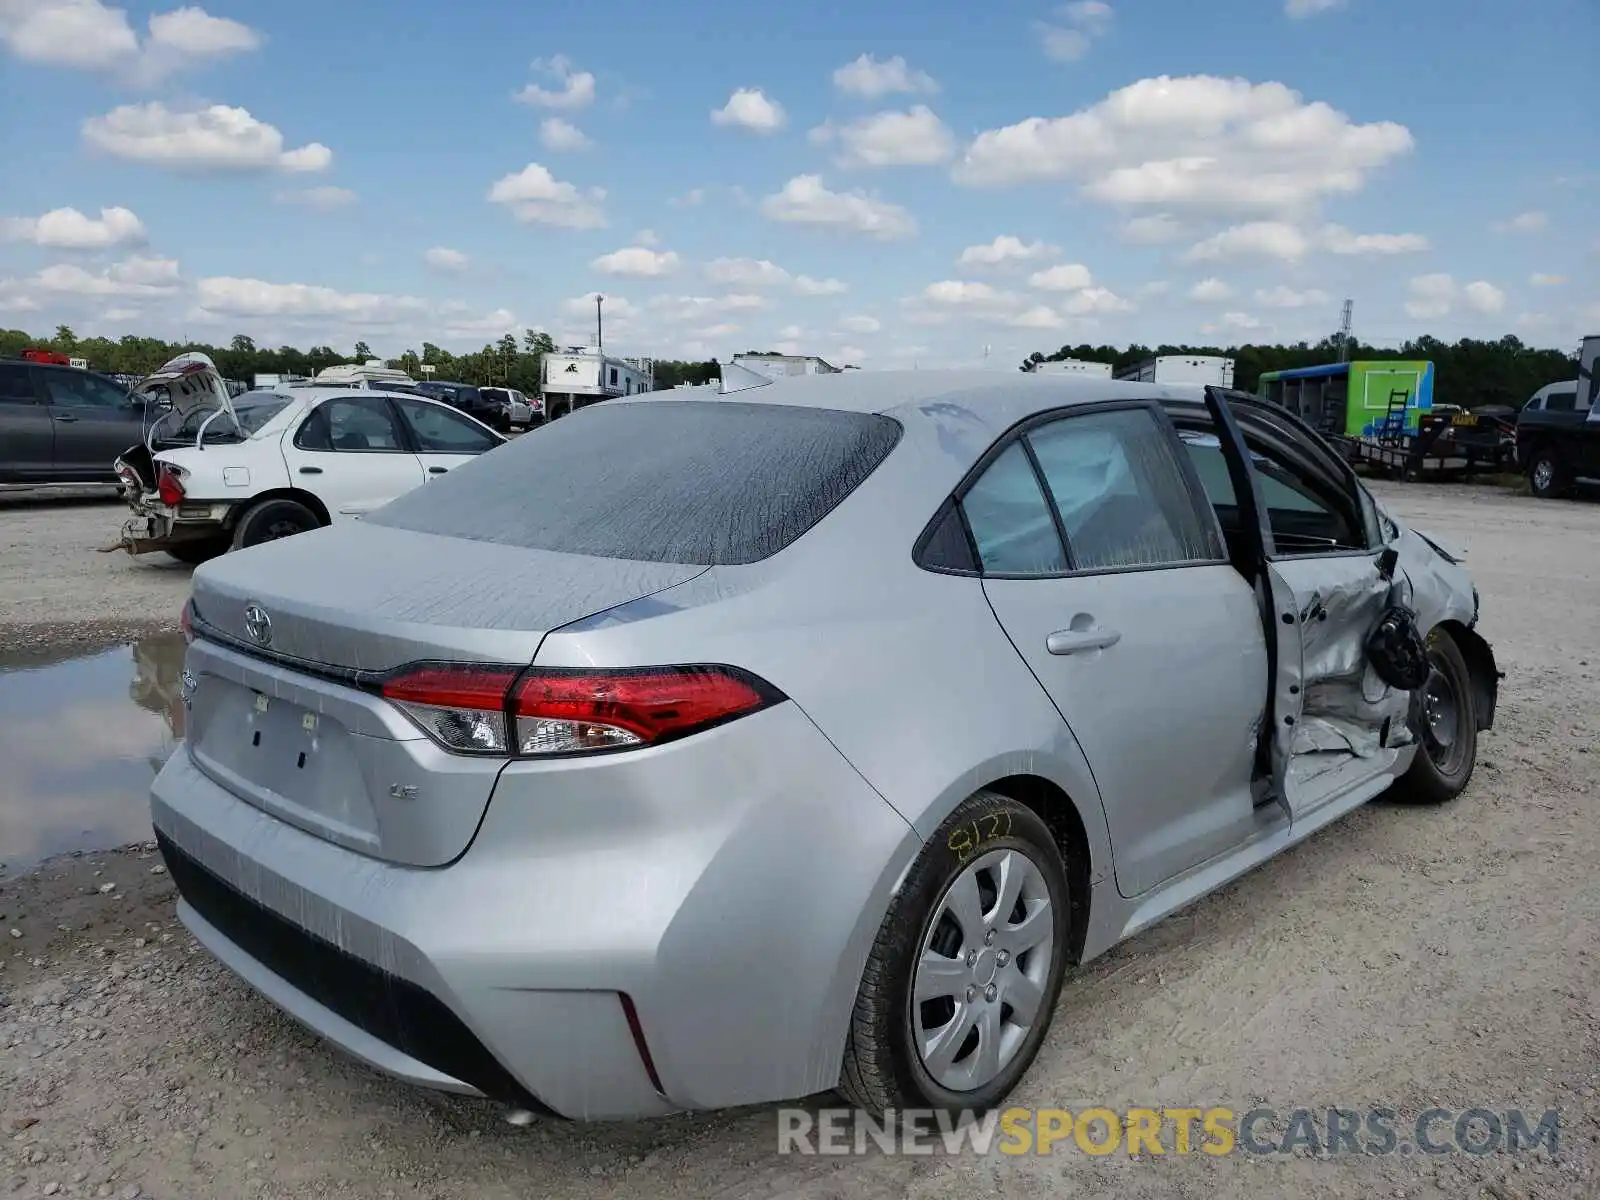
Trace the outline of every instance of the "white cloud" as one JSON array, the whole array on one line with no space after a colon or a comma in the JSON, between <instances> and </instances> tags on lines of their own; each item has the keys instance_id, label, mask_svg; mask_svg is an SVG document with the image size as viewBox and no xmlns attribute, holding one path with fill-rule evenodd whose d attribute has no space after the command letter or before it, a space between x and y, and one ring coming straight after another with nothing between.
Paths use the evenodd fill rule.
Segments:
<instances>
[{"instance_id":1,"label":"white cloud","mask_svg":"<svg viewBox=\"0 0 1600 1200\"><path fill-rule=\"evenodd\" d=\"M1309 103L1284 84L1205 76L1161 77L1136 81L1073 115L1053 118L1035 117L978 135L954 170L956 181L972 186L997 187L1033 181L1059 180L1077 183L1089 198L1118 206L1181 205L1221 212L1275 212L1308 208L1326 196L1358 192L1372 172L1412 149L1413 140L1407 128L1392 122L1357 124L1324 102Z\"/></svg>"},{"instance_id":2,"label":"white cloud","mask_svg":"<svg viewBox=\"0 0 1600 1200\"><path fill-rule=\"evenodd\" d=\"M859 119L839 128L826 124L810 131L810 140L815 144L837 143L840 149L835 162L846 168L935 165L950 160L956 149L954 136L937 115L925 105L917 105L906 111L887 111Z\"/></svg>"},{"instance_id":3,"label":"white cloud","mask_svg":"<svg viewBox=\"0 0 1600 1200\"><path fill-rule=\"evenodd\" d=\"M797 294L810 297L823 297L843 294L848 291L848 286L842 281L835 278L816 279L806 275L800 275L794 279L794 289Z\"/></svg>"},{"instance_id":4,"label":"white cloud","mask_svg":"<svg viewBox=\"0 0 1600 1200\"><path fill-rule=\"evenodd\" d=\"M1331 299L1327 292L1317 289L1310 289L1303 291L1296 291L1285 286L1280 285L1269 289L1259 289L1254 293L1257 303L1267 308L1293 309L1326 305Z\"/></svg>"},{"instance_id":5,"label":"white cloud","mask_svg":"<svg viewBox=\"0 0 1600 1200\"><path fill-rule=\"evenodd\" d=\"M791 324L785 326L779 330L777 336L781 339L790 340L790 341L804 337L806 335L806 331L798 325Z\"/></svg>"},{"instance_id":6,"label":"white cloud","mask_svg":"<svg viewBox=\"0 0 1600 1200\"><path fill-rule=\"evenodd\" d=\"M724 258L714 259L705 265L704 274L710 282L724 285L754 288L787 285L792 279L790 273L771 261L746 258Z\"/></svg>"},{"instance_id":7,"label":"white cloud","mask_svg":"<svg viewBox=\"0 0 1600 1200\"><path fill-rule=\"evenodd\" d=\"M862 54L858 58L834 71L832 77L835 87L842 92L871 100L879 99L892 93L929 94L937 92L938 86L932 77L921 71L913 71L901 55L880 62L870 54Z\"/></svg>"},{"instance_id":8,"label":"white cloud","mask_svg":"<svg viewBox=\"0 0 1600 1200\"><path fill-rule=\"evenodd\" d=\"M1161 280L1155 280L1142 285L1138 290L1138 294L1143 297L1158 297L1168 295L1173 288L1169 281Z\"/></svg>"},{"instance_id":9,"label":"white cloud","mask_svg":"<svg viewBox=\"0 0 1600 1200\"><path fill-rule=\"evenodd\" d=\"M576 110L588 106L595 98L595 77L591 72L577 70L565 55L557 55L549 59L535 60L532 70L558 85L553 88L547 88L531 82L513 96L519 102L540 107L564 110Z\"/></svg>"},{"instance_id":10,"label":"white cloud","mask_svg":"<svg viewBox=\"0 0 1600 1200\"><path fill-rule=\"evenodd\" d=\"M448 247L436 246L425 251L423 257L425 263L434 269L451 272L459 272L465 270L470 264L470 257L462 252Z\"/></svg>"},{"instance_id":11,"label":"white cloud","mask_svg":"<svg viewBox=\"0 0 1600 1200\"><path fill-rule=\"evenodd\" d=\"M29 62L115 74L136 85L151 85L177 72L260 48L261 34L237 21L212 16L198 6L185 6L149 17L147 34L142 40L129 22L126 12L94 0L0 0L0 43L15 56Z\"/></svg>"},{"instance_id":12,"label":"white cloud","mask_svg":"<svg viewBox=\"0 0 1600 1200\"><path fill-rule=\"evenodd\" d=\"M36 289L57 294L91 297L150 297L167 295L177 290L181 283L179 263L169 259L135 257L112 265L100 272L92 272L73 264L60 264L44 268L30 281Z\"/></svg>"},{"instance_id":13,"label":"white cloud","mask_svg":"<svg viewBox=\"0 0 1600 1200\"><path fill-rule=\"evenodd\" d=\"M1530 278L1530 285L1537 287L1559 286L1564 284L1568 281L1566 276L1553 274L1535 273Z\"/></svg>"},{"instance_id":14,"label":"white cloud","mask_svg":"<svg viewBox=\"0 0 1600 1200\"><path fill-rule=\"evenodd\" d=\"M946 280L928 285L917 295L904 301L907 320L916 325L944 324L956 316L969 320L1021 329L1059 329L1067 325L1070 318L1089 317L1098 314L1130 311L1133 306L1105 289L1091 287L1074 293L1058 308L1040 304L1026 296L981 282Z\"/></svg>"},{"instance_id":15,"label":"white cloud","mask_svg":"<svg viewBox=\"0 0 1600 1200\"><path fill-rule=\"evenodd\" d=\"M840 319L840 327L849 332L860 334L868 334L878 332L881 328L881 323L875 318L869 315L850 315Z\"/></svg>"},{"instance_id":16,"label":"white cloud","mask_svg":"<svg viewBox=\"0 0 1600 1200\"><path fill-rule=\"evenodd\" d=\"M1197 282L1188 293L1190 299L1200 302L1220 302L1230 299L1236 294L1235 289L1221 280L1213 277Z\"/></svg>"},{"instance_id":17,"label":"white cloud","mask_svg":"<svg viewBox=\"0 0 1600 1200\"><path fill-rule=\"evenodd\" d=\"M430 305L415 297L368 293L345 293L329 287L296 283L274 283L252 278L214 277L200 279L196 286L197 307L204 313L229 317L281 318L312 321L335 320L355 326L378 326L391 325L429 315Z\"/></svg>"},{"instance_id":18,"label":"white cloud","mask_svg":"<svg viewBox=\"0 0 1600 1200\"><path fill-rule=\"evenodd\" d=\"M1076 316L1124 313L1134 311L1135 305L1107 289L1096 287L1091 287L1073 294L1063 305L1064 312Z\"/></svg>"},{"instance_id":19,"label":"white cloud","mask_svg":"<svg viewBox=\"0 0 1600 1200\"><path fill-rule=\"evenodd\" d=\"M697 207L704 203L708 191L704 188L693 188L687 192L669 199L668 203L674 207Z\"/></svg>"},{"instance_id":20,"label":"white cloud","mask_svg":"<svg viewBox=\"0 0 1600 1200\"><path fill-rule=\"evenodd\" d=\"M773 303L764 296L748 293L736 293L715 297L688 295L660 295L650 298L647 307L652 316L679 325L700 325L708 321L712 322L732 314L763 311L771 307Z\"/></svg>"},{"instance_id":21,"label":"white cloud","mask_svg":"<svg viewBox=\"0 0 1600 1200\"><path fill-rule=\"evenodd\" d=\"M1492 229L1496 232L1518 234L1531 234L1544 231L1548 226L1549 222L1547 214L1541 211L1529 211L1517 215L1507 220L1494 223Z\"/></svg>"},{"instance_id":22,"label":"white cloud","mask_svg":"<svg viewBox=\"0 0 1600 1200\"><path fill-rule=\"evenodd\" d=\"M711 118L714 125L739 128L761 134L773 133L782 128L788 119L782 105L768 98L759 88L741 88L734 91L723 107L712 111Z\"/></svg>"},{"instance_id":23,"label":"white cloud","mask_svg":"<svg viewBox=\"0 0 1600 1200\"><path fill-rule=\"evenodd\" d=\"M1334 254L1386 256L1427 251L1431 245L1425 236L1413 233L1397 234L1355 234L1339 225L1329 225L1322 228L1321 239L1322 247Z\"/></svg>"},{"instance_id":24,"label":"white cloud","mask_svg":"<svg viewBox=\"0 0 1600 1200\"><path fill-rule=\"evenodd\" d=\"M659 246L661 240L652 229L641 229L634 235L633 244L652 248Z\"/></svg>"},{"instance_id":25,"label":"white cloud","mask_svg":"<svg viewBox=\"0 0 1600 1200\"><path fill-rule=\"evenodd\" d=\"M605 274L622 277L648 278L661 277L674 273L680 266L679 256L675 252L654 250L644 246L637 245L620 249L596 258L591 263L592 268Z\"/></svg>"},{"instance_id":26,"label":"white cloud","mask_svg":"<svg viewBox=\"0 0 1600 1200\"><path fill-rule=\"evenodd\" d=\"M990 243L969 246L964 249L958 259L958 265L974 268L1003 268L1013 265L1020 265L1052 258L1060 253L1060 247L1040 241L1024 242L1019 238L1011 235L999 235Z\"/></svg>"},{"instance_id":27,"label":"white cloud","mask_svg":"<svg viewBox=\"0 0 1600 1200\"><path fill-rule=\"evenodd\" d=\"M1409 298L1404 306L1406 313L1415 319L1426 320L1441 318L1451 313L1460 304L1481 315L1494 315L1503 311L1506 303L1506 293L1489 282L1480 280L1461 286L1448 273L1433 273L1412 278L1408 287Z\"/></svg>"},{"instance_id":28,"label":"white cloud","mask_svg":"<svg viewBox=\"0 0 1600 1200\"><path fill-rule=\"evenodd\" d=\"M141 220L129 209L119 206L100 209L100 219L90 218L75 208L65 207L49 211L38 217L0 218L0 240L28 241L45 248L75 250L100 250L126 244L137 245L146 242L147 232Z\"/></svg>"},{"instance_id":29,"label":"white cloud","mask_svg":"<svg viewBox=\"0 0 1600 1200\"><path fill-rule=\"evenodd\" d=\"M1490 315L1502 312L1506 303L1506 295L1502 290L1486 281L1476 281L1466 285L1463 291L1463 298L1468 307L1481 314Z\"/></svg>"},{"instance_id":30,"label":"white cloud","mask_svg":"<svg viewBox=\"0 0 1600 1200\"><path fill-rule=\"evenodd\" d=\"M1070 292L1081 291L1092 286L1092 276L1088 268L1080 264L1068 264L1058 265L1033 273L1028 280L1029 285L1037 289L1051 291Z\"/></svg>"},{"instance_id":31,"label":"white cloud","mask_svg":"<svg viewBox=\"0 0 1600 1200\"><path fill-rule=\"evenodd\" d=\"M279 171L301 173L324 171L332 162L332 152L320 142L285 151L283 137L277 128L256 119L246 109L216 105L201 109L175 110L158 101L146 104L121 106L104 115L87 119L82 126L83 139L90 146L113 157L183 171Z\"/></svg>"},{"instance_id":32,"label":"white cloud","mask_svg":"<svg viewBox=\"0 0 1600 1200\"><path fill-rule=\"evenodd\" d=\"M792 177L779 192L765 197L760 204L761 212L770 219L783 222L835 228L886 240L910 237L917 232L916 222L905 208L858 191L836 193L826 188L820 176L810 174Z\"/></svg>"},{"instance_id":33,"label":"white cloud","mask_svg":"<svg viewBox=\"0 0 1600 1200\"><path fill-rule=\"evenodd\" d=\"M1248 313L1236 311L1231 311L1223 314L1219 321L1201 326L1201 333L1212 334L1223 332L1245 332L1263 329L1263 324L1259 319Z\"/></svg>"},{"instance_id":34,"label":"white cloud","mask_svg":"<svg viewBox=\"0 0 1600 1200\"><path fill-rule=\"evenodd\" d=\"M493 185L487 197L490 202L504 205L520 222L576 229L602 228L607 223L600 205L606 195L602 188L590 188L585 192L568 182L557 180L545 166L530 162L522 171L505 176Z\"/></svg>"},{"instance_id":35,"label":"white cloud","mask_svg":"<svg viewBox=\"0 0 1600 1200\"><path fill-rule=\"evenodd\" d=\"M1132 218L1126 221L1122 228L1122 239L1133 243L1152 245L1171 242L1183 235L1182 224L1166 213Z\"/></svg>"},{"instance_id":36,"label":"white cloud","mask_svg":"<svg viewBox=\"0 0 1600 1200\"><path fill-rule=\"evenodd\" d=\"M542 120L540 126L540 142L546 149L556 152L566 152L584 150L592 146L591 140L577 127L563 118L552 116Z\"/></svg>"},{"instance_id":37,"label":"white cloud","mask_svg":"<svg viewBox=\"0 0 1600 1200\"><path fill-rule=\"evenodd\" d=\"M1059 8L1059 17L1065 24L1041 21L1033 23L1045 56L1057 62L1072 62L1083 58L1092 46L1093 41L1109 32L1113 17L1112 7L1101 0L1076 0Z\"/></svg>"},{"instance_id":38,"label":"white cloud","mask_svg":"<svg viewBox=\"0 0 1600 1200\"><path fill-rule=\"evenodd\" d=\"M1258 221L1231 227L1192 246L1183 256L1183 261L1191 263L1251 258L1272 259L1294 261L1304 257L1312 248L1312 240L1296 226L1284 222Z\"/></svg>"},{"instance_id":39,"label":"white cloud","mask_svg":"<svg viewBox=\"0 0 1600 1200\"><path fill-rule=\"evenodd\" d=\"M626 322L636 319L641 313L639 307L624 297L605 294L603 307L604 317L609 326L612 322ZM591 292L561 302L561 312L569 319L590 320L594 317L598 293Z\"/></svg>"},{"instance_id":40,"label":"white cloud","mask_svg":"<svg viewBox=\"0 0 1600 1200\"><path fill-rule=\"evenodd\" d=\"M1303 19L1326 12L1341 6L1344 0L1285 0L1284 10L1287 16L1294 19Z\"/></svg>"},{"instance_id":41,"label":"white cloud","mask_svg":"<svg viewBox=\"0 0 1600 1200\"><path fill-rule=\"evenodd\" d=\"M274 200L279 203L299 205L325 211L329 211L355 204L358 199L356 192L346 188L334 186L322 186L304 189L280 191L274 194Z\"/></svg>"}]
</instances>

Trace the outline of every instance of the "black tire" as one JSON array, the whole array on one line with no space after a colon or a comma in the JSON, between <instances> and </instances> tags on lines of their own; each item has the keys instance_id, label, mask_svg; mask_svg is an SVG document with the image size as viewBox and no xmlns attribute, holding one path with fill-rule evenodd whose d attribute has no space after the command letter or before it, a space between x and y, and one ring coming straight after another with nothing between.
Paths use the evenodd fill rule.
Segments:
<instances>
[{"instance_id":1,"label":"black tire","mask_svg":"<svg viewBox=\"0 0 1600 1200\"><path fill-rule=\"evenodd\" d=\"M1476 697L1469 668L1456 642L1446 631L1435 629L1427 638L1427 653L1433 671L1414 703L1416 735L1419 744L1411 766L1392 788L1391 796L1400 802L1418 804L1441 804L1456 798L1469 784L1475 768L1478 725Z\"/></svg>"},{"instance_id":2,"label":"black tire","mask_svg":"<svg viewBox=\"0 0 1600 1200\"><path fill-rule=\"evenodd\" d=\"M175 560L190 565L198 565L223 554L229 549L230 543L227 535L214 538L200 539L178 543L166 549L166 553Z\"/></svg>"},{"instance_id":3,"label":"black tire","mask_svg":"<svg viewBox=\"0 0 1600 1200\"><path fill-rule=\"evenodd\" d=\"M983 790L962 803L927 843L886 915L867 962L849 1030L839 1090L846 1100L874 1115L914 1108L985 1112L1001 1103L1027 1071L1047 1033L1067 963L1074 902L1087 899L1074 897L1059 848L1046 825L1030 808L1004 795ZM925 941L941 933L930 926L951 886L978 857L999 850L1020 851L1031 860L1048 891L1051 908L1051 954L1035 1016L1017 1050L990 1082L970 1090L949 1090L935 1081L916 1050L912 1000L916 967Z\"/></svg>"},{"instance_id":4,"label":"black tire","mask_svg":"<svg viewBox=\"0 0 1600 1200\"><path fill-rule=\"evenodd\" d=\"M297 501L279 498L259 502L244 513L236 525L232 541L232 549L239 550L317 528L322 523L311 509Z\"/></svg>"},{"instance_id":5,"label":"black tire","mask_svg":"<svg viewBox=\"0 0 1600 1200\"><path fill-rule=\"evenodd\" d=\"M1530 489L1534 496L1546 499L1562 498L1568 494L1570 483L1568 472L1555 451L1547 446L1535 448L1529 460L1528 476Z\"/></svg>"}]
</instances>

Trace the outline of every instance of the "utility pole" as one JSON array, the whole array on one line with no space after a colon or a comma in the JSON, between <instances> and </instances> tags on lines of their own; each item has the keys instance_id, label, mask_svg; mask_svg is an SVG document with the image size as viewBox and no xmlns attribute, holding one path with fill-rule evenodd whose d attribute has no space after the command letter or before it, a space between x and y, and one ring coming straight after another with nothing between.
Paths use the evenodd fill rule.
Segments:
<instances>
[{"instance_id":1,"label":"utility pole","mask_svg":"<svg viewBox=\"0 0 1600 1200\"><path fill-rule=\"evenodd\" d=\"M1353 299L1346 298L1343 306L1340 333L1340 346L1339 361L1343 363L1349 361L1353 321Z\"/></svg>"},{"instance_id":2,"label":"utility pole","mask_svg":"<svg viewBox=\"0 0 1600 1200\"><path fill-rule=\"evenodd\" d=\"M597 293L596 298L597 330L597 348L603 355L603 317L602 313L603 295Z\"/></svg>"}]
</instances>

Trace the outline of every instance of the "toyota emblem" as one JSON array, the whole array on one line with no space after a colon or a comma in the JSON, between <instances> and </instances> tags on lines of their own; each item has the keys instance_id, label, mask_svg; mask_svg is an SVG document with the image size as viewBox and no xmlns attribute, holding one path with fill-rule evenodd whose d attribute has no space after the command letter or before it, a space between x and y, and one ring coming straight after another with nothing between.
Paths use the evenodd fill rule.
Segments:
<instances>
[{"instance_id":1,"label":"toyota emblem","mask_svg":"<svg viewBox=\"0 0 1600 1200\"><path fill-rule=\"evenodd\" d=\"M272 637L272 627L270 618L264 609L255 604L250 604L244 609L244 629L253 642L263 646L269 645Z\"/></svg>"}]
</instances>

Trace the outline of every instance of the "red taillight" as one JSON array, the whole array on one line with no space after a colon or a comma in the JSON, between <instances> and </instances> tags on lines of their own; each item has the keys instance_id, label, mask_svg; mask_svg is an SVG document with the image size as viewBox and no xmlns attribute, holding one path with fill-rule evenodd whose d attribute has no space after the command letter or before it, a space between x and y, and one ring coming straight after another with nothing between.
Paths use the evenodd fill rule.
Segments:
<instances>
[{"instance_id":1,"label":"red taillight","mask_svg":"<svg viewBox=\"0 0 1600 1200\"><path fill-rule=\"evenodd\" d=\"M167 464L160 464L157 481L157 492L162 503L170 507L175 507L181 504L185 497L185 492L181 482L181 476L177 469Z\"/></svg>"},{"instance_id":2,"label":"red taillight","mask_svg":"<svg viewBox=\"0 0 1600 1200\"><path fill-rule=\"evenodd\" d=\"M192 643L194 639L192 616L192 602L186 602L181 611L180 618L180 627L187 643Z\"/></svg>"},{"instance_id":3,"label":"red taillight","mask_svg":"<svg viewBox=\"0 0 1600 1200\"><path fill-rule=\"evenodd\" d=\"M513 668L458 664L421 664L398 672L381 685L381 692L445 748L463 752L534 757L657 745L758 710L784 698L774 688L746 672L724 666L688 666L611 670Z\"/></svg>"}]
</instances>

